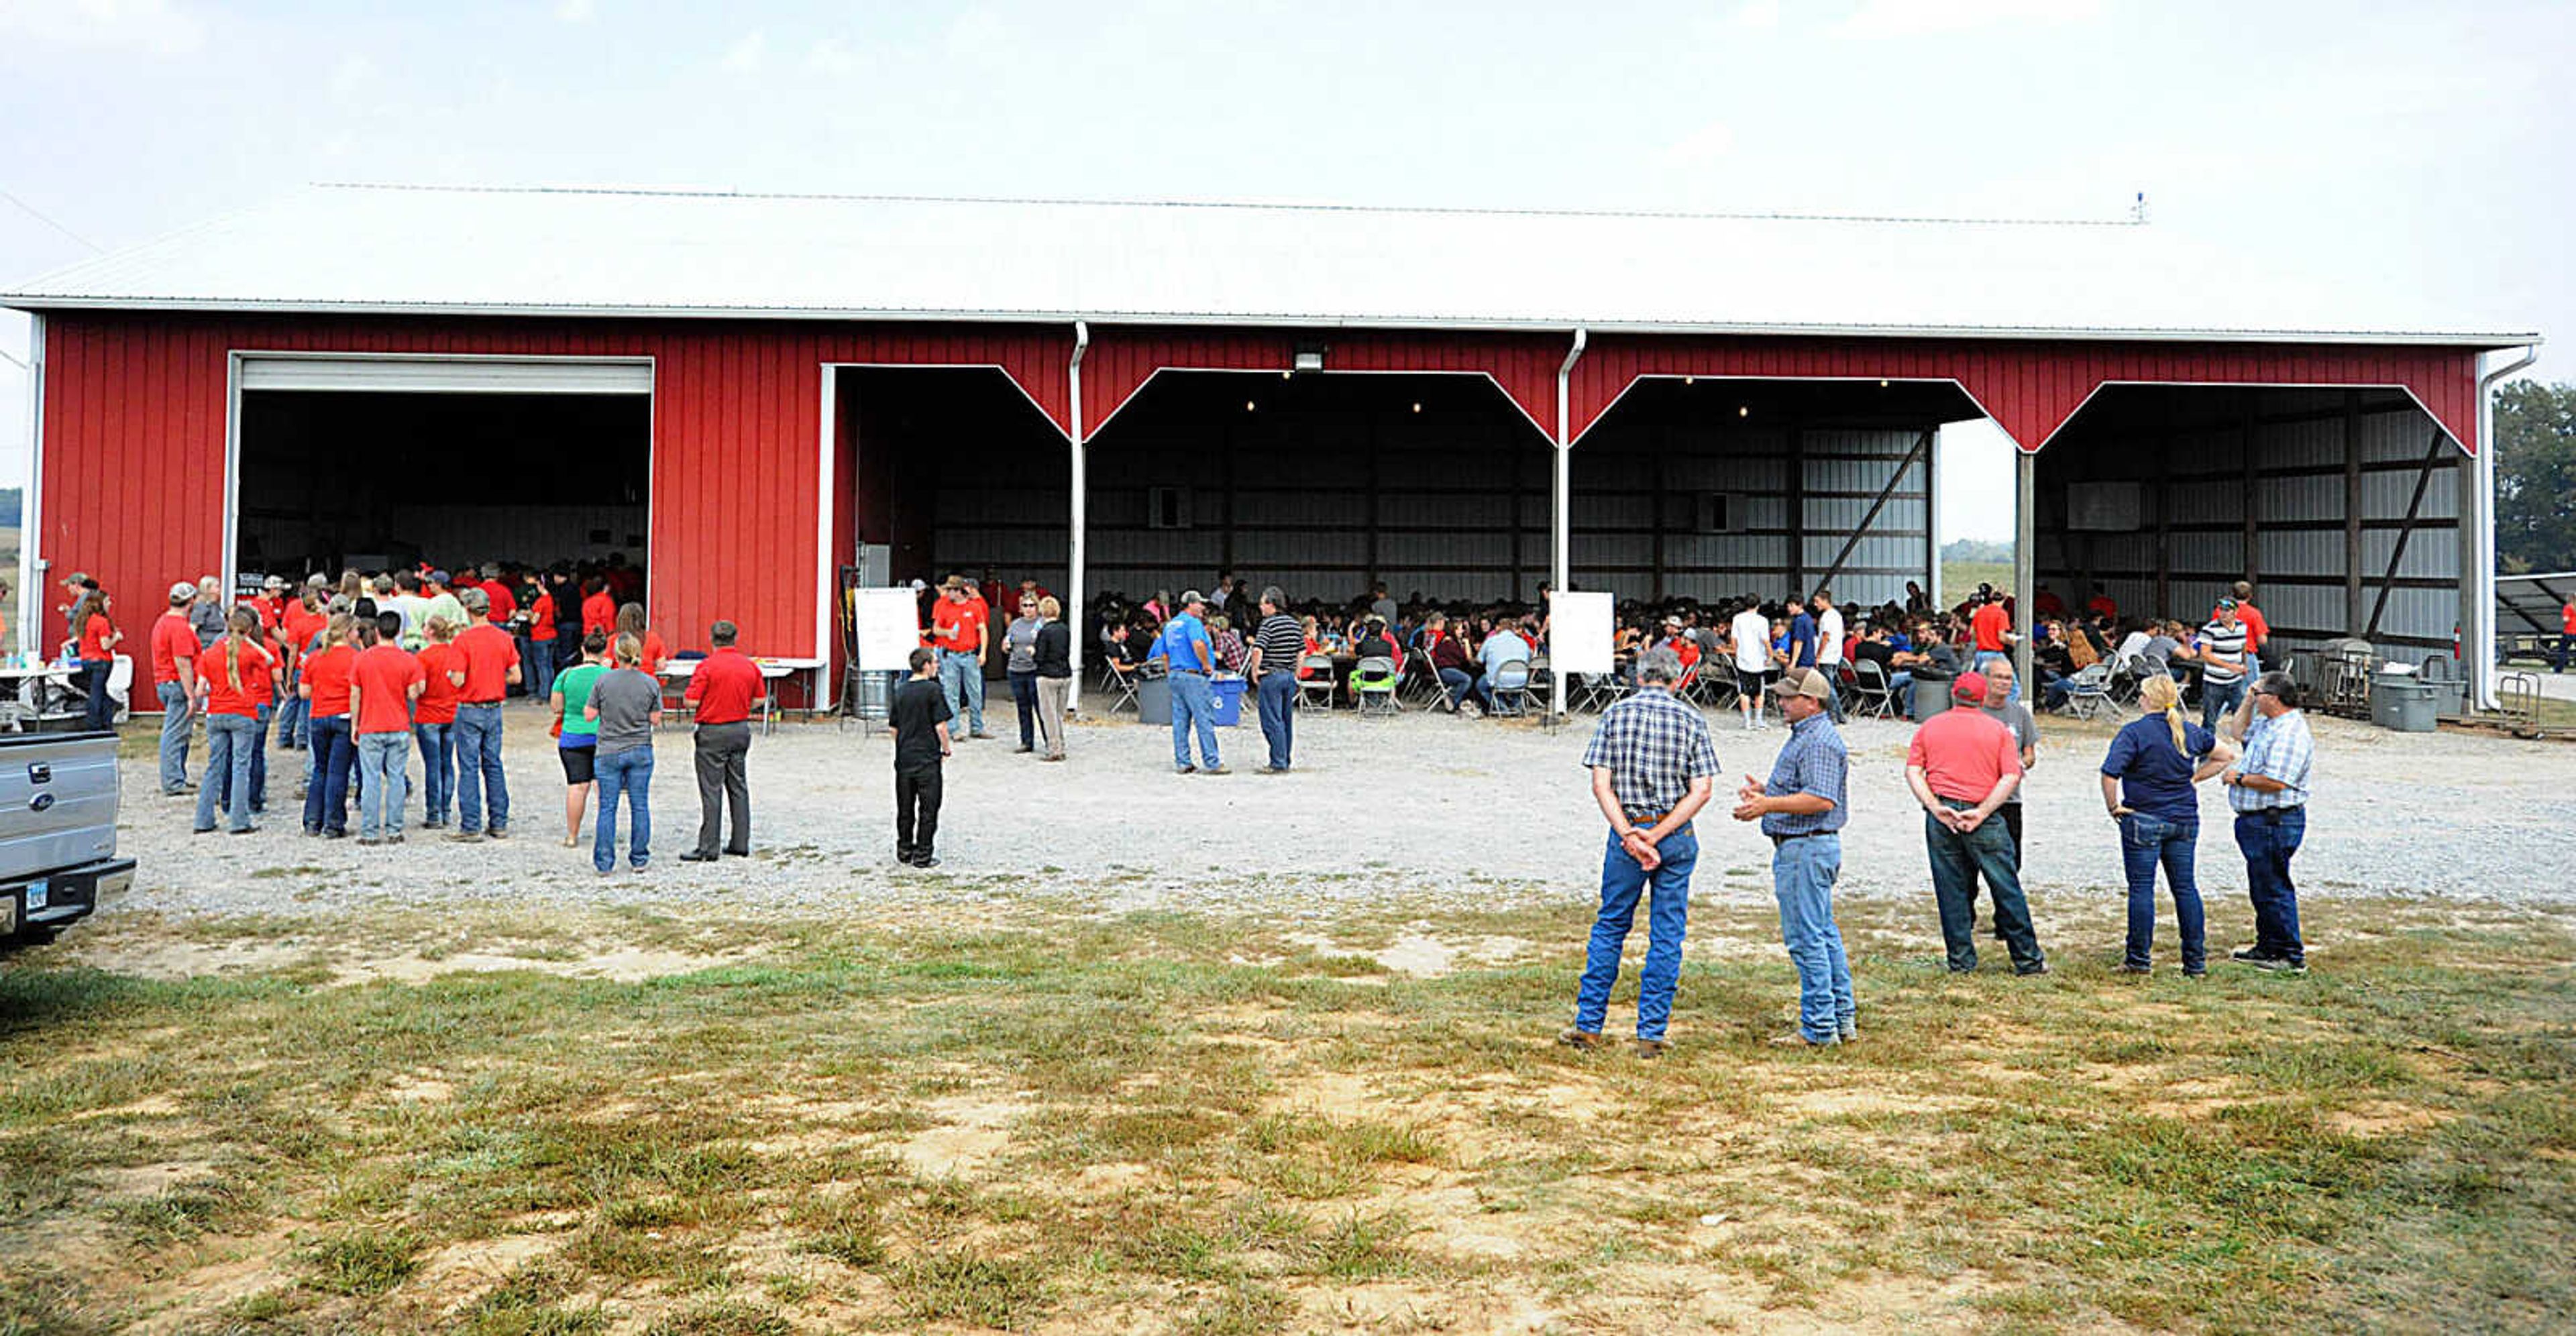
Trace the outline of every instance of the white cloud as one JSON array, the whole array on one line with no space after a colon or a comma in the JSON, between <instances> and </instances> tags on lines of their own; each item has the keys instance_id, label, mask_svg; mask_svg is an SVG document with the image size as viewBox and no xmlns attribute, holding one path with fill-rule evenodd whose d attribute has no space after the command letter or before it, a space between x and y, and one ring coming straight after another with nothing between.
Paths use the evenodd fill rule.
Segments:
<instances>
[{"instance_id":1,"label":"white cloud","mask_svg":"<svg viewBox=\"0 0 2576 1336\"><path fill-rule=\"evenodd\" d=\"M59 46L133 50L138 49L164 56L196 50L206 39L206 23L174 0L0 0L0 36Z\"/></svg>"},{"instance_id":2,"label":"white cloud","mask_svg":"<svg viewBox=\"0 0 2576 1336\"><path fill-rule=\"evenodd\" d=\"M743 73L755 72L763 66L766 52L766 37L764 31L755 29L737 40L726 52L720 62L720 67L728 72Z\"/></svg>"},{"instance_id":3,"label":"white cloud","mask_svg":"<svg viewBox=\"0 0 2576 1336\"><path fill-rule=\"evenodd\" d=\"M1948 34L1998 25L2037 22L2054 24L2098 18L2104 10L2103 0L1868 0L1834 30L1839 36L1868 39L1904 38Z\"/></svg>"},{"instance_id":4,"label":"white cloud","mask_svg":"<svg viewBox=\"0 0 2576 1336\"><path fill-rule=\"evenodd\" d=\"M1734 21L1739 27L1766 31L1775 29L1781 24L1781 0L1747 0L1734 14Z\"/></svg>"},{"instance_id":5,"label":"white cloud","mask_svg":"<svg viewBox=\"0 0 2576 1336\"><path fill-rule=\"evenodd\" d=\"M382 71L368 56L358 53L352 53L343 57L334 67L328 79L329 90L336 97L346 100L370 89L381 81Z\"/></svg>"},{"instance_id":6,"label":"white cloud","mask_svg":"<svg viewBox=\"0 0 2576 1336\"><path fill-rule=\"evenodd\" d=\"M1733 127L1725 122L1709 122L1666 147L1665 156L1674 166L1687 168L1708 167L1731 153L1737 144Z\"/></svg>"},{"instance_id":7,"label":"white cloud","mask_svg":"<svg viewBox=\"0 0 2576 1336\"><path fill-rule=\"evenodd\" d=\"M836 76L846 76L856 73L862 65L859 56L837 37L825 37L815 42L807 53L806 62L809 68L821 74Z\"/></svg>"},{"instance_id":8,"label":"white cloud","mask_svg":"<svg viewBox=\"0 0 2576 1336\"><path fill-rule=\"evenodd\" d=\"M945 31L944 42L953 56L990 60L1008 55L1021 41L1023 34L1011 21L991 8L979 5L962 10Z\"/></svg>"},{"instance_id":9,"label":"white cloud","mask_svg":"<svg viewBox=\"0 0 2576 1336\"><path fill-rule=\"evenodd\" d=\"M586 23L595 16L596 10L594 0L559 0L555 13L558 19L564 23L573 24Z\"/></svg>"}]
</instances>

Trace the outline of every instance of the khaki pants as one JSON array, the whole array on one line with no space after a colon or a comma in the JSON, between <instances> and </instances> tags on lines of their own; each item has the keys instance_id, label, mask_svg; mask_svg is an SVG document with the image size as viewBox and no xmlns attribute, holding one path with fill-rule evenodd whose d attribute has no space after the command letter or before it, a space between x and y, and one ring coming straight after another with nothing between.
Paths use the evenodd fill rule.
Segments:
<instances>
[{"instance_id":1,"label":"khaki pants","mask_svg":"<svg viewBox=\"0 0 2576 1336\"><path fill-rule=\"evenodd\" d=\"M1041 677L1037 679L1037 711L1044 755L1058 757L1065 756L1065 741L1064 732L1067 702L1073 679L1068 677Z\"/></svg>"}]
</instances>

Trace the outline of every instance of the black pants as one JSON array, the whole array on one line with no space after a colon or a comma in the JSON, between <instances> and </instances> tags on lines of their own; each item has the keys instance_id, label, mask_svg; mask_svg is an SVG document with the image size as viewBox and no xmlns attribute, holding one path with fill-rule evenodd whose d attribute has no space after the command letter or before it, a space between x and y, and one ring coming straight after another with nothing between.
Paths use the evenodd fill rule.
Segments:
<instances>
[{"instance_id":1,"label":"black pants","mask_svg":"<svg viewBox=\"0 0 2576 1336\"><path fill-rule=\"evenodd\" d=\"M710 857L718 855L725 808L730 807L733 838L723 851L739 855L748 855L750 808L747 779L747 754L751 737L748 722L700 725L695 732L695 769L702 814L695 852Z\"/></svg>"},{"instance_id":2,"label":"black pants","mask_svg":"<svg viewBox=\"0 0 2576 1336\"><path fill-rule=\"evenodd\" d=\"M942 796L942 771L936 764L918 771L897 771L895 778L897 853L900 861L918 861L932 856Z\"/></svg>"},{"instance_id":3,"label":"black pants","mask_svg":"<svg viewBox=\"0 0 2576 1336\"><path fill-rule=\"evenodd\" d=\"M2019 802L2007 802L1998 808L1996 814L2003 824L2010 837L2016 871L2023 865L2023 805ZM1968 899L1970 925L1973 930L1976 899L1976 887L1972 882ZM2005 940L2004 926L1999 921L1993 930L1997 940ZM1993 887L1987 886L1988 896L1993 895Z\"/></svg>"},{"instance_id":4,"label":"black pants","mask_svg":"<svg viewBox=\"0 0 2576 1336\"><path fill-rule=\"evenodd\" d=\"M1037 677L1034 671L1024 672L1013 671L1007 674L1016 707L1020 732L1020 743L1023 750L1033 750L1036 739Z\"/></svg>"}]
</instances>

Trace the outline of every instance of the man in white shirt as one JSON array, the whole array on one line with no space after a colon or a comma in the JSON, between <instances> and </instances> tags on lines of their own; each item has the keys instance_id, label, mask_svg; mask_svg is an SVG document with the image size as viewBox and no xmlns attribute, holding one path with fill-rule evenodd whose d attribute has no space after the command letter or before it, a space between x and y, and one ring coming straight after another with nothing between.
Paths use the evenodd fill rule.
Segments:
<instances>
[{"instance_id":1,"label":"man in white shirt","mask_svg":"<svg viewBox=\"0 0 2576 1336\"><path fill-rule=\"evenodd\" d=\"M1830 717L1838 725L1845 721L1839 706L1839 681L1845 654L1845 623L1828 590L1819 587L1811 599L1818 630L1817 668L1831 692L1826 702Z\"/></svg>"},{"instance_id":2,"label":"man in white shirt","mask_svg":"<svg viewBox=\"0 0 2576 1336\"><path fill-rule=\"evenodd\" d=\"M1747 730L1763 727L1762 699L1770 663L1770 623L1757 604L1748 602L1736 612L1730 623L1739 693L1739 704Z\"/></svg>"},{"instance_id":3,"label":"man in white shirt","mask_svg":"<svg viewBox=\"0 0 2576 1336\"><path fill-rule=\"evenodd\" d=\"M1508 663L1527 663L1534 657L1531 648L1510 622L1496 626L1480 647L1478 656L1483 672L1470 689L1483 709L1489 712L1493 709L1492 683L1499 668Z\"/></svg>"}]
</instances>

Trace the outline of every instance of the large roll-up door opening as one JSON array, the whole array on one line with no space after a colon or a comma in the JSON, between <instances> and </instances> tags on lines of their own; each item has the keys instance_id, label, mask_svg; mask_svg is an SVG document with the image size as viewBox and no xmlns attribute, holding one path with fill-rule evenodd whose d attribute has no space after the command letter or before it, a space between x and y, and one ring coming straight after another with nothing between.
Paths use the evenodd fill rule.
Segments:
<instances>
[{"instance_id":1,"label":"large roll-up door opening","mask_svg":"<svg viewBox=\"0 0 2576 1336\"><path fill-rule=\"evenodd\" d=\"M496 562L531 568L623 565L640 572L649 559L652 404L650 363L413 359L243 358L240 380L235 565L243 578L406 567L421 562L451 569Z\"/></svg>"}]
</instances>

